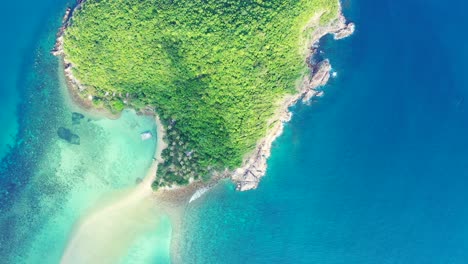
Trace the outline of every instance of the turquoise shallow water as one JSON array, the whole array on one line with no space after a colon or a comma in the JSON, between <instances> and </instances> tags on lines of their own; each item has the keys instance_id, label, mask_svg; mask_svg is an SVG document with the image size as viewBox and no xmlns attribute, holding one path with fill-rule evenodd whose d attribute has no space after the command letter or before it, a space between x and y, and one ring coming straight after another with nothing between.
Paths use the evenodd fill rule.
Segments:
<instances>
[{"instance_id":1,"label":"turquoise shallow water","mask_svg":"<svg viewBox=\"0 0 468 264\"><path fill-rule=\"evenodd\" d=\"M92 117L69 103L59 69L58 60L50 54L67 1L50 0L5 4L2 19L9 20L1 24L4 31L15 44L10 50L2 47L2 52L9 53L2 62L2 88L2 126L6 128L0 138L0 154L3 158L0 164L0 253L1 263L58 263L78 221L98 204L111 199L123 191L135 187L137 182L146 175L156 148L156 127L152 117L136 115L134 111L125 111L118 120ZM130 248L122 253L121 263L145 263L149 260L164 263L168 262L171 223L164 217L161 223L151 228L152 232L140 234L129 243ZM80 137L80 145L73 145L58 137L57 131L61 127L69 129ZM151 131L155 137L151 140L141 141L140 132ZM72 118L72 111L81 112L85 117L74 122ZM17 19L19 13L24 14L24 20Z\"/></svg>"}]
</instances>

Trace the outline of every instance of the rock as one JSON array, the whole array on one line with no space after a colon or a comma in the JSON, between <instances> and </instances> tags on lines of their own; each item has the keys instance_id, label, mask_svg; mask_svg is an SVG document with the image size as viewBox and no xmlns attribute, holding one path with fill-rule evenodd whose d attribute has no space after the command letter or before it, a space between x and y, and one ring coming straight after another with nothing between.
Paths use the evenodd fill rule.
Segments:
<instances>
[{"instance_id":1,"label":"rock","mask_svg":"<svg viewBox=\"0 0 468 264\"><path fill-rule=\"evenodd\" d=\"M249 182L254 182L258 181L258 177L257 177L250 171L248 171L244 179L244 181Z\"/></svg>"},{"instance_id":2,"label":"rock","mask_svg":"<svg viewBox=\"0 0 468 264\"><path fill-rule=\"evenodd\" d=\"M313 69L312 74L312 76L309 85L311 90L321 86L325 85L328 81L330 77L330 72L332 68L330 63L328 59L326 59L317 64Z\"/></svg>"},{"instance_id":3,"label":"rock","mask_svg":"<svg viewBox=\"0 0 468 264\"><path fill-rule=\"evenodd\" d=\"M273 128L273 134L268 136L262 140L258 147L256 152L246 161L243 167L236 170L230 178L237 184L237 190L241 191L245 191L257 188L259 182L261 177L265 175L267 167L267 160L270 155L271 144L280 133L281 135L282 127L282 123L276 123L275 128Z\"/></svg>"},{"instance_id":4,"label":"rock","mask_svg":"<svg viewBox=\"0 0 468 264\"><path fill-rule=\"evenodd\" d=\"M258 186L258 182L249 182L245 181L243 182L239 182L237 185L236 189L239 191L246 191L256 189Z\"/></svg>"},{"instance_id":5,"label":"rock","mask_svg":"<svg viewBox=\"0 0 468 264\"><path fill-rule=\"evenodd\" d=\"M309 102L311 98L315 97L318 93L316 90L310 89L304 94L304 96L302 100L304 103Z\"/></svg>"},{"instance_id":6,"label":"rock","mask_svg":"<svg viewBox=\"0 0 468 264\"><path fill-rule=\"evenodd\" d=\"M72 10L71 8L67 8L64 16L62 19L62 25L59 29L57 36L56 42L52 51L51 51L54 56L60 56L64 55L63 46L63 36L65 31L69 24L69 21L71 17Z\"/></svg>"},{"instance_id":7,"label":"rock","mask_svg":"<svg viewBox=\"0 0 468 264\"><path fill-rule=\"evenodd\" d=\"M334 33L334 39L337 40L345 38L353 34L355 30L355 24L353 23L347 23L345 27L341 29Z\"/></svg>"},{"instance_id":8,"label":"rock","mask_svg":"<svg viewBox=\"0 0 468 264\"><path fill-rule=\"evenodd\" d=\"M83 114L75 112L73 112L72 115L72 124L75 125L81 124L80 123L83 118L84 119L85 116Z\"/></svg>"},{"instance_id":9,"label":"rock","mask_svg":"<svg viewBox=\"0 0 468 264\"><path fill-rule=\"evenodd\" d=\"M60 127L57 131L59 138L66 140L68 143L76 145L80 145L80 137L72 132L71 130L63 127Z\"/></svg>"}]
</instances>

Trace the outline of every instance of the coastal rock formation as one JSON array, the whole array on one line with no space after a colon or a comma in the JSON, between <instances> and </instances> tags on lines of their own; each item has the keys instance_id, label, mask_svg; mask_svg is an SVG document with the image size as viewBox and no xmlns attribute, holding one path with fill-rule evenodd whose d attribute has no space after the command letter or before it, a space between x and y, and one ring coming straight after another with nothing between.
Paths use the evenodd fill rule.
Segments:
<instances>
[{"instance_id":1,"label":"coastal rock formation","mask_svg":"<svg viewBox=\"0 0 468 264\"><path fill-rule=\"evenodd\" d=\"M80 145L80 137L72 132L71 130L63 127L60 127L57 131L59 138L63 139L69 143L72 144L76 145Z\"/></svg>"},{"instance_id":2,"label":"coastal rock formation","mask_svg":"<svg viewBox=\"0 0 468 264\"><path fill-rule=\"evenodd\" d=\"M312 97L318 96L317 95L322 92L314 89L325 85L328 81L330 77L330 72L332 68L330 63L328 59L326 59L322 61L315 65L309 65L311 68L312 73L308 85L310 87L304 94L302 98L303 103L304 102L308 102Z\"/></svg>"},{"instance_id":3,"label":"coastal rock formation","mask_svg":"<svg viewBox=\"0 0 468 264\"><path fill-rule=\"evenodd\" d=\"M340 14L333 22L328 25L318 27L312 34L312 38L310 42L314 48L318 46L318 41L324 36L328 34L332 34L336 40L345 38L353 34L355 29L355 24L351 22L347 22L343 14ZM316 49L312 48L312 53L316 51Z\"/></svg>"},{"instance_id":4,"label":"coastal rock formation","mask_svg":"<svg viewBox=\"0 0 468 264\"><path fill-rule=\"evenodd\" d=\"M55 56L59 56L64 54L63 51L63 36L65 31L68 26L70 18L71 18L72 10L71 8L67 8L67 9L64 16L62 20L62 25L59 30L57 34L57 37L55 45L52 51L52 54Z\"/></svg>"},{"instance_id":5,"label":"coastal rock formation","mask_svg":"<svg viewBox=\"0 0 468 264\"><path fill-rule=\"evenodd\" d=\"M337 40L345 38L353 34L355 30L355 24L353 23L348 23L347 25L345 17L342 15L338 18L339 22L338 23L345 26L342 27L333 33L334 35L334 39Z\"/></svg>"},{"instance_id":6,"label":"coastal rock formation","mask_svg":"<svg viewBox=\"0 0 468 264\"><path fill-rule=\"evenodd\" d=\"M318 50L318 41L324 36L328 34L333 34L335 39L342 39L352 34L355 29L354 23L347 23L344 16L340 13L339 17L328 26L320 27L314 31L312 41L313 45L310 49L310 54L306 60L310 70L310 75L304 77L301 87L297 94L286 98L280 108L277 114L270 122L271 128L268 132L266 137L259 141L254 152L244 161L243 166L232 173L231 179L237 186L237 190L241 191L245 191L257 188L261 178L266 174L267 166L267 161L270 155L272 143L283 132L283 124L291 119L291 113L288 108L297 103L301 99L305 102L316 96L320 95L324 93L315 89L326 84L330 77L331 65L328 59L323 60L317 63L315 62L314 57Z\"/></svg>"}]
</instances>

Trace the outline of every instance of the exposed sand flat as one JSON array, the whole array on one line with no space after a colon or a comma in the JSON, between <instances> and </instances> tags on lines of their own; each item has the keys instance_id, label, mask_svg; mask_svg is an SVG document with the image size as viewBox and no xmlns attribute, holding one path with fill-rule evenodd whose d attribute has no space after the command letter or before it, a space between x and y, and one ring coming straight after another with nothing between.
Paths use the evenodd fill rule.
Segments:
<instances>
[{"instance_id":1,"label":"exposed sand flat","mask_svg":"<svg viewBox=\"0 0 468 264\"><path fill-rule=\"evenodd\" d=\"M164 134L163 128L158 117L156 117L158 132L158 141L155 156L155 160L152 164L144 180L133 189L116 194L115 197L94 209L80 220L64 252L61 263L116 263L125 253L135 239L140 235L155 230L164 214L162 208L158 207L158 203L151 188L151 184L155 178L158 164L161 160L161 152L166 146L163 140Z\"/></svg>"}]
</instances>

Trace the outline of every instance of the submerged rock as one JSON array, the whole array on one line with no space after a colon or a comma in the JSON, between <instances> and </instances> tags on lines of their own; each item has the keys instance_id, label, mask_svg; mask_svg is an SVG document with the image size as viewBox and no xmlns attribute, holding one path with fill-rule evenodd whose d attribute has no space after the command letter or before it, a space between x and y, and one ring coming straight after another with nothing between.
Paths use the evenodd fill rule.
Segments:
<instances>
[{"instance_id":1,"label":"submerged rock","mask_svg":"<svg viewBox=\"0 0 468 264\"><path fill-rule=\"evenodd\" d=\"M75 112L73 112L72 115L72 124L75 125L80 124L81 120L84 119L85 116L83 114Z\"/></svg>"},{"instance_id":2,"label":"submerged rock","mask_svg":"<svg viewBox=\"0 0 468 264\"><path fill-rule=\"evenodd\" d=\"M144 141L152 138L153 136L151 132L150 131L146 131L140 134L141 136L141 140Z\"/></svg>"},{"instance_id":3,"label":"submerged rock","mask_svg":"<svg viewBox=\"0 0 468 264\"><path fill-rule=\"evenodd\" d=\"M63 127L60 127L57 131L57 133L60 138L65 140L71 144L80 145L80 137L72 132L71 130Z\"/></svg>"}]
</instances>

